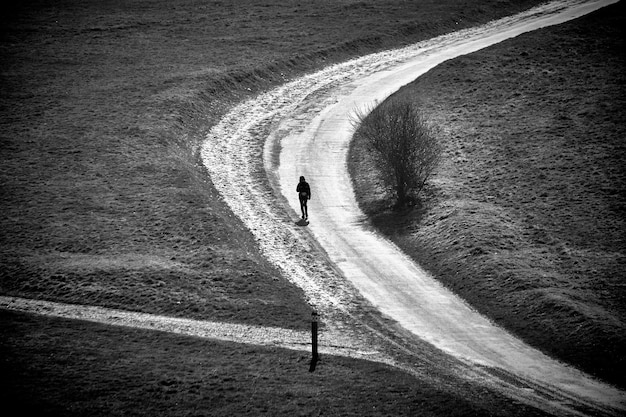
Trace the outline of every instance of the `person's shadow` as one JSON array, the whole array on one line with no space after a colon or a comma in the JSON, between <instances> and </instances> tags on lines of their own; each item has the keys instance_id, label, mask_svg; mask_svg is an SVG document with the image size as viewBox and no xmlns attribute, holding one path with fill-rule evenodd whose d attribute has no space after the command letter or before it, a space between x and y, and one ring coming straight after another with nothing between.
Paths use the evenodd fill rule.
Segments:
<instances>
[{"instance_id":1,"label":"person's shadow","mask_svg":"<svg viewBox=\"0 0 626 417\"><path fill-rule=\"evenodd\" d=\"M310 223L308 221L304 219L301 219L296 222L296 224L299 226L306 226Z\"/></svg>"}]
</instances>

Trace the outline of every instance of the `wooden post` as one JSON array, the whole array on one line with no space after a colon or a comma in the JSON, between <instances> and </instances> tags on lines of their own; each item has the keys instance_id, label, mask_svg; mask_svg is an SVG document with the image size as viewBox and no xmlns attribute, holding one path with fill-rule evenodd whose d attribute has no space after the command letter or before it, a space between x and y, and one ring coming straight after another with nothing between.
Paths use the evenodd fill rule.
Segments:
<instances>
[{"instance_id":1,"label":"wooden post","mask_svg":"<svg viewBox=\"0 0 626 417\"><path fill-rule=\"evenodd\" d=\"M318 325L317 312L313 311L312 314L312 323L311 321L312 329L312 357L309 372L314 372L317 362L319 358L318 353Z\"/></svg>"}]
</instances>

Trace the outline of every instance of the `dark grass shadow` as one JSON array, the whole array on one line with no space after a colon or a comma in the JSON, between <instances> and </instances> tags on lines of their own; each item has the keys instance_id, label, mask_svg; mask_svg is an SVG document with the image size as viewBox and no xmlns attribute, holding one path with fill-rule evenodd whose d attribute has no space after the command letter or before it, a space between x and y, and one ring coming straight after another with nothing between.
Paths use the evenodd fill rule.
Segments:
<instances>
[{"instance_id":1,"label":"dark grass shadow","mask_svg":"<svg viewBox=\"0 0 626 417\"><path fill-rule=\"evenodd\" d=\"M367 213L372 224L386 235L394 236L392 235L403 236L409 233L420 225L428 208L428 207L419 202L412 205L399 207L391 205L379 207L377 211L371 211Z\"/></svg>"}]
</instances>

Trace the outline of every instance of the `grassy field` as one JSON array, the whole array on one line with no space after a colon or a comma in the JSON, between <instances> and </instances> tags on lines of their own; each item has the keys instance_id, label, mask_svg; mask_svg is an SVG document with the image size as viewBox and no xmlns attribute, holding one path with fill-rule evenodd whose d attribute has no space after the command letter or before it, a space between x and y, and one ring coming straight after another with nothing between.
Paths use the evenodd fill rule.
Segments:
<instances>
[{"instance_id":1,"label":"grassy field","mask_svg":"<svg viewBox=\"0 0 626 417\"><path fill-rule=\"evenodd\" d=\"M255 321L286 327L298 326L310 315L299 291L262 258L250 234L233 215L218 196L199 160L198 147L208 129L232 103L304 71L353 56L481 22L538 3L534 1L514 2L484 1L470 7L453 1L426 1L414 6L403 1L326 2L268 1L68 1L26 1L17 6L3 6L2 21L1 169L2 203L0 254L0 291L4 294L92 304L184 316L246 322Z\"/></svg>"},{"instance_id":2,"label":"grassy field","mask_svg":"<svg viewBox=\"0 0 626 417\"><path fill-rule=\"evenodd\" d=\"M355 174L371 171L360 140L353 145L351 167L362 205L379 227L417 261L483 313L537 347L584 370L622 387L626 387L626 226L626 147L626 62L625 49L626 6L623 2L576 21L531 33L441 65L398 93L401 98L413 101L428 114L446 148L444 162L427 191L422 206L400 213L389 208L389 198L377 185L376 175L366 176Z\"/></svg>"},{"instance_id":3,"label":"grassy field","mask_svg":"<svg viewBox=\"0 0 626 417\"><path fill-rule=\"evenodd\" d=\"M541 412L505 398L492 391L462 382L432 384L428 379L420 379L393 367L340 357L323 357L315 372L308 373L310 355L287 350L209 341L144 330L130 330L77 321L36 317L19 313L0 311L2 374L0 381L0 398L7 408L2 415L75 416L230 416L234 415L335 416L521 416L544 416Z\"/></svg>"},{"instance_id":4,"label":"grassy field","mask_svg":"<svg viewBox=\"0 0 626 417\"><path fill-rule=\"evenodd\" d=\"M394 1L204 1L194 0L94 1L63 0L54 2L30 1L1 6L0 75L1 212L0 219L0 294L104 306L176 316L301 328L308 326L310 312L301 292L262 257L251 235L223 204L200 162L198 148L206 132L233 103L304 72L362 54L405 44L483 22L539 4L540 0L459 2L451 0ZM3 404L51 415L186 415L261 414L341 414L349 409L356 415L532 415L534 411L453 379L449 390L377 363L335 358L309 376L300 353L204 341L169 335L2 312L0 345Z\"/></svg>"}]
</instances>

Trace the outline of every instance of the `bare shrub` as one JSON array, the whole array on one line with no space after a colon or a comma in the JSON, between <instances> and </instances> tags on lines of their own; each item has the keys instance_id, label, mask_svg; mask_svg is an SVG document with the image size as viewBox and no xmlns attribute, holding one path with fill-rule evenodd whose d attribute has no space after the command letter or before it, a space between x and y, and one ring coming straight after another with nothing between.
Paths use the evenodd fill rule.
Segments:
<instances>
[{"instance_id":1,"label":"bare shrub","mask_svg":"<svg viewBox=\"0 0 626 417\"><path fill-rule=\"evenodd\" d=\"M433 127L427 123L426 119L413 103L403 100L391 99L374 108L363 110L356 110L352 122L356 129L356 134L363 138L367 148L371 151L379 170L384 184L396 197L396 206L405 206L418 197L420 192L441 160L442 147L435 137Z\"/></svg>"}]
</instances>

